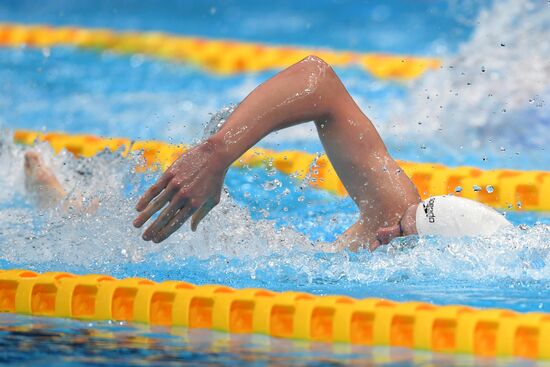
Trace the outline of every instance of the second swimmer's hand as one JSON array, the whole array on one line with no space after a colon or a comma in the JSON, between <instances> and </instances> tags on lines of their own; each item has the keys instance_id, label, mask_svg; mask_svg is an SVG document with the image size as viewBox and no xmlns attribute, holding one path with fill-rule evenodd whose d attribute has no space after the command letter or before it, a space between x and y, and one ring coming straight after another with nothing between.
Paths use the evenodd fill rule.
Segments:
<instances>
[{"instance_id":1,"label":"second swimmer's hand","mask_svg":"<svg viewBox=\"0 0 550 367\"><path fill-rule=\"evenodd\" d=\"M222 188L226 170L219 161L212 145L205 142L188 150L177 159L158 180L155 184L150 187L137 203L136 210L140 213L133 222L134 226L139 228L150 219L153 214L162 209L162 211L155 221L145 230L142 237L147 241L152 240L156 243L163 241L185 223L192 216L191 228L194 231L199 223L208 213L211 209L219 203Z\"/></svg>"}]
</instances>

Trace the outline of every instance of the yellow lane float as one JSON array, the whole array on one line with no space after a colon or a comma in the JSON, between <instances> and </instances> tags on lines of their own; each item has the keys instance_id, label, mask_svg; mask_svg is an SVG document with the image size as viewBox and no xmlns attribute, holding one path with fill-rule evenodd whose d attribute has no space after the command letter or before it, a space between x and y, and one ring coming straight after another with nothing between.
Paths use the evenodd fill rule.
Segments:
<instances>
[{"instance_id":1,"label":"yellow lane float","mask_svg":"<svg viewBox=\"0 0 550 367\"><path fill-rule=\"evenodd\" d=\"M18 47L22 46L44 48L59 46L69 46L102 51L110 51L125 54L138 54L192 64L212 72L222 74L231 74L247 72L259 72L274 69L282 69L298 61L311 54L316 54L335 67L359 66L377 78L399 80L410 80L418 77L428 70L440 68L440 61L435 58L340 51L324 49L269 45L228 40L217 40L153 32L119 32L110 30L75 27L56 27L44 25L31 25L0 23L0 47Z\"/></svg>"},{"instance_id":2,"label":"yellow lane float","mask_svg":"<svg viewBox=\"0 0 550 367\"><path fill-rule=\"evenodd\" d=\"M550 211L550 171L526 171L505 169L483 170L473 167L448 167L435 163L419 163L400 161L400 165L417 186L423 198L451 193L481 202L493 207L510 210ZM45 133L23 130L19 130L14 133L14 140L18 143L30 145L38 141L47 141L56 152L66 149L77 156L90 157L105 149L113 150L122 149L142 152L147 167L154 169L158 167L164 170L185 150L186 146L169 144L159 141L133 141L123 138L103 138L95 136L60 133ZM318 155L297 151L285 151L279 152L255 147L246 152L233 166L240 167L256 167L262 165L270 165L285 174L290 174L299 179L307 178L311 186L329 191L341 196L348 195L326 155Z\"/></svg>"},{"instance_id":3,"label":"yellow lane float","mask_svg":"<svg viewBox=\"0 0 550 367\"><path fill-rule=\"evenodd\" d=\"M319 296L298 292L274 292L263 289L235 289L220 285L197 286L183 281L167 281L159 283L140 278L117 279L102 275L78 275L62 272L52 272L41 274L26 270L0 270L0 311L27 315L72 318L82 320L115 320L176 327L201 328L243 334L257 333L280 338L321 342L347 343L356 345L404 347L443 353L459 353L485 357L515 357L544 360L550 360L550 313L519 313L502 309L480 310L461 305L440 306L419 302L400 303L382 299L355 299L345 296Z\"/></svg>"}]
</instances>

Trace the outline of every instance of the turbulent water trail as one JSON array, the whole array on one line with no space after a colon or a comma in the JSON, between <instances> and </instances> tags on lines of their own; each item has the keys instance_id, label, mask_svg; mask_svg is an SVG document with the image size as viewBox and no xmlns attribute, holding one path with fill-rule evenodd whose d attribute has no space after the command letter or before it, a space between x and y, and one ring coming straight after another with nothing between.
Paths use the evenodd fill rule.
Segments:
<instances>
[{"instance_id":1,"label":"turbulent water trail","mask_svg":"<svg viewBox=\"0 0 550 367\"><path fill-rule=\"evenodd\" d=\"M331 231L340 231L350 224L355 214L351 200L342 208L349 216L339 217L342 206L337 205L337 199L329 197L313 202L313 189L306 190L302 199L288 194L292 187L269 191L272 199L284 202L281 207L271 209L274 213L281 210L279 225L270 220L253 220L248 208L238 204L225 193L222 202L204 221L197 232L190 232L186 226L160 245L140 240L141 231L130 226L135 214L134 207L137 198L154 176L134 173L137 158L124 159L117 153L104 153L92 159L76 159L68 154L53 156L47 144L36 148L55 171L63 184L73 195L82 194L86 200L97 197L102 204L97 212L64 211L60 208L41 210L34 205L24 190L23 171L23 154L26 149L4 139L0 151L0 163L13 174L0 176L0 259L9 263L49 270L70 267L81 271L110 273L139 264L143 272L149 267L175 269L186 266L239 277L274 276L282 282L319 282L350 281L366 283L404 279L486 279L503 278L539 280L550 279L550 225L533 223L523 229L517 227L489 238L458 238L452 239L432 238L395 241L392 245L372 254L367 251L352 255L346 253L322 254L320 244L310 239L316 231L329 225L336 225ZM252 206L266 188L259 182L254 182L255 171L240 171L236 181L229 183L229 191L247 184L250 197L247 206ZM296 216L284 220L287 207L296 208ZM308 228L306 235L286 227L299 228L304 225ZM261 212L265 212L270 202L259 202ZM268 172L266 179L273 180L273 174ZM301 210L304 200L309 206Z\"/></svg>"},{"instance_id":2,"label":"turbulent water trail","mask_svg":"<svg viewBox=\"0 0 550 367\"><path fill-rule=\"evenodd\" d=\"M483 145L491 145L495 148L517 146L541 150L550 142L550 38L550 7L547 1L523 1L507 0L494 2L493 7L481 11L476 22L476 26L470 40L460 46L459 53L445 58L441 70L428 74L414 85L408 99L402 104L401 109L393 118L398 121L394 128L404 134L415 133L424 136L426 140L434 138L442 139L455 148L461 145L476 149Z\"/></svg>"},{"instance_id":3,"label":"turbulent water trail","mask_svg":"<svg viewBox=\"0 0 550 367\"><path fill-rule=\"evenodd\" d=\"M304 236L295 232L275 227L270 221L253 221L245 208L241 208L224 193L222 202L204 221L198 231L194 233L185 228L160 245L145 242L140 239L141 231L132 227L131 223L136 214L134 207L140 192L144 190L143 182L150 182L155 175L141 175L133 172L138 159L124 159L117 153L104 153L91 159L76 159L65 153L55 157L46 144L33 148L40 152L49 166L54 170L66 189L74 197L82 195L87 201L97 197L101 203L98 212L88 213L76 210L64 211L62 202L56 209L38 209L24 190L23 155L28 148L19 147L4 139L0 152L0 163L13 174L0 176L0 222L2 245L1 258L12 262L25 263L49 263L71 264L108 271L109 265L119 262L146 261L149 254L160 253L168 262L187 257L205 258L222 254L228 257L246 257L251 259L263 255L297 247L309 248L311 243Z\"/></svg>"}]
</instances>

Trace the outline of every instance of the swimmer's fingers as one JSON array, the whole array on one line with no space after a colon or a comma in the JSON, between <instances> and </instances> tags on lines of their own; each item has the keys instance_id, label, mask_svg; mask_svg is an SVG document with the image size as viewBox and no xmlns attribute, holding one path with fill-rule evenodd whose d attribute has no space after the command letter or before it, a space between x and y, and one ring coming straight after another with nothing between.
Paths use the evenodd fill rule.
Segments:
<instances>
[{"instance_id":1,"label":"swimmer's fingers","mask_svg":"<svg viewBox=\"0 0 550 367\"><path fill-rule=\"evenodd\" d=\"M166 173L159 178L157 182L150 187L141 197L138 202L135 209L139 212L143 211L155 197L161 193L168 185L170 181L171 176Z\"/></svg>"},{"instance_id":2,"label":"swimmer's fingers","mask_svg":"<svg viewBox=\"0 0 550 367\"><path fill-rule=\"evenodd\" d=\"M163 192L151 201L147 205L136 218L133 223L134 227L140 228L143 224L149 220L152 215L164 207L167 202L171 199L174 194L174 189L169 186L168 185Z\"/></svg>"},{"instance_id":3,"label":"swimmer's fingers","mask_svg":"<svg viewBox=\"0 0 550 367\"><path fill-rule=\"evenodd\" d=\"M209 200L200 207L193 215L191 225L191 230L195 232L198 226L198 225L202 220L219 202L219 198L214 200Z\"/></svg>"},{"instance_id":4,"label":"swimmer's fingers","mask_svg":"<svg viewBox=\"0 0 550 367\"><path fill-rule=\"evenodd\" d=\"M185 207L178 211L175 215L162 230L157 233L153 240L156 243L162 242L171 235L185 223L193 213L196 209L189 207Z\"/></svg>"},{"instance_id":5,"label":"swimmer's fingers","mask_svg":"<svg viewBox=\"0 0 550 367\"><path fill-rule=\"evenodd\" d=\"M185 206L186 202L176 196L174 197L168 206L164 209L153 223L147 228L143 234L142 238L146 241L148 241L155 238L158 232L160 232L165 225L170 222L172 218L177 212Z\"/></svg>"}]
</instances>

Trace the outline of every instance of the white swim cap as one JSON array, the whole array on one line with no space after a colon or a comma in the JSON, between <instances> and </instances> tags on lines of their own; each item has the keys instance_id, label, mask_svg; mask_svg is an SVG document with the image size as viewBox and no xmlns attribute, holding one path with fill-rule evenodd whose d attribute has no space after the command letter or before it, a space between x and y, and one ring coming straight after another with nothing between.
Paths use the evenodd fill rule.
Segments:
<instances>
[{"instance_id":1,"label":"white swim cap","mask_svg":"<svg viewBox=\"0 0 550 367\"><path fill-rule=\"evenodd\" d=\"M450 195L431 197L419 204L416 213L416 227L419 235L462 236L489 236L496 232L500 229L512 225L502 215L493 209L480 203L470 200Z\"/></svg>"}]
</instances>

